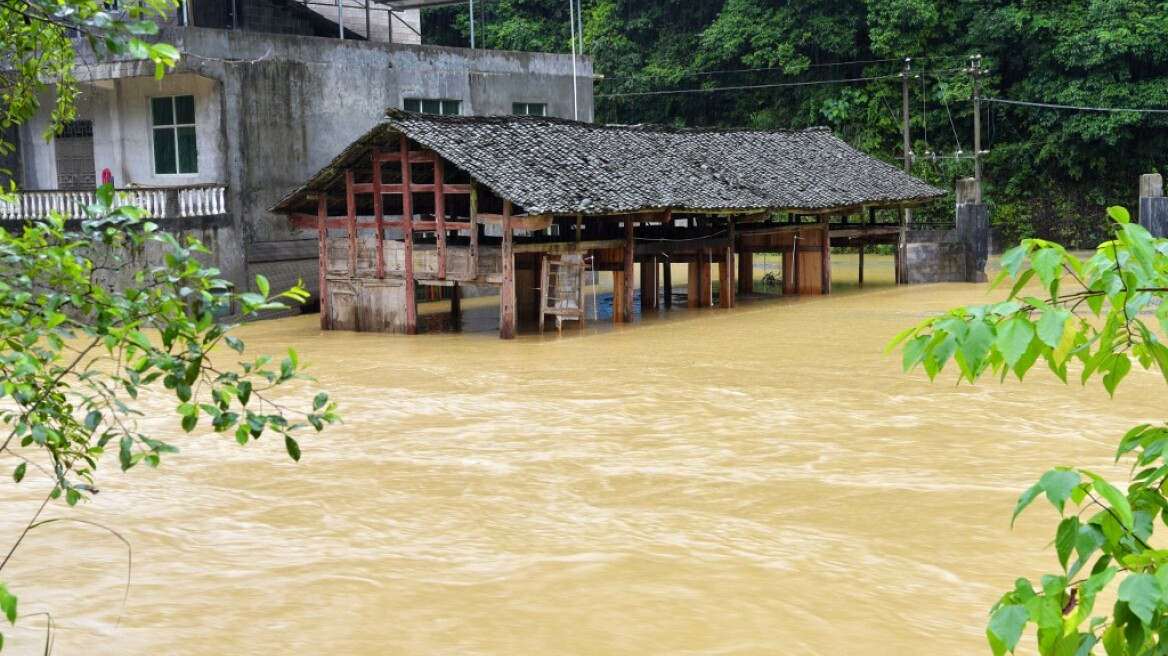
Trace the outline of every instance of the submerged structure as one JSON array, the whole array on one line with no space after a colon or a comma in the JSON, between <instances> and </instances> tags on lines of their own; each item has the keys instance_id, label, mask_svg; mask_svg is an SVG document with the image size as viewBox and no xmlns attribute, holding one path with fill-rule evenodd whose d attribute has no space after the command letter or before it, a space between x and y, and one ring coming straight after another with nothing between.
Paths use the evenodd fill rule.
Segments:
<instances>
[{"instance_id":1,"label":"submerged structure","mask_svg":"<svg viewBox=\"0 0 1168 656\"><path fill-rule=\"evenodd\" d=\"M520 318L582 319L584 268L614 273L614 321L632 320L635 274L640 262L642 308L657 307L659 287L672 288L667 263L689 263L688 305L704 307L714 302L712 271L718 267L718 305L733 308L736 294L751 291L752 252L783 252L783 293L818 294L830 292L830 245L842 225L852 239L869 236L866 220L878 209L907 208L931 203L947 193L851 147L825 129L786 131L676 129L658 126L613 126L533 116L431 116L389 109L384 120L341 152L330 164L270 209L289 216L296 227L316 229L319 237L321 324L324 329L416 333L418 286L452 287L455 308L461 286L492 286L500 288L500 337L513 338ZM859 215L859 222L848 227L846 217Z\"/></svg>"}]
</instances>

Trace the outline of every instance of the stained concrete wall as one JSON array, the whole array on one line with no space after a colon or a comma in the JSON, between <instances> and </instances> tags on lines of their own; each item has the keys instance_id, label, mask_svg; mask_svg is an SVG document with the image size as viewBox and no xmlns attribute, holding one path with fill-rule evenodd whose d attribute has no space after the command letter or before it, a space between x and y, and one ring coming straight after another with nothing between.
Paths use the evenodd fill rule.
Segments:
<instances>
[{"instance_id":1,"label":"stained concrete wall","mask_svg":"<svg viewBox=\"0 0 1168 656\"><path fill-rule=\"evenodd\" d=\"M316 237L315 233L295 231L285 217L269 214L266 209L306 180L379 120L387 107L402 107L404 97L460 99L463 114L510 114L512 102L546 102L551 116L573 118L573 65L570 56L435 47L170 26L158 38L174 45L184 54L179 69L159 82L153 79L153 64L129 60L94 62L76 70L87 91L80 110L95 117L95 133L102 132L100 153L95 138L98 171L111 161L119 183L154 185L214 182L227 184L232 222L231 240L218 239L223 274L244 290L257 272L283 279L316 277L316 259L297 259L294 264L271 260L247 262L249 246ZM151 175L148 102L149 96L195 93L199 125L200 173L196 177ZM23 168L36 170L23 181L25 189L55 189L52 147L30 136L42 130L48 114L22 130ZM576 83L580 120L592 120L592 60L578 57Z\"/></svg>"},{"instance_id":2,"label":"stained concrete wall","mask_svg":"<svg viewBox=\"0 0 1168 656\"><path fill-rule=\"evenodd\" d=\"M911 284L918 284L944 282L965 282L967 278L967 257L966 248L955 230L948 231L908 231L906 235L905 258L906 283Z\"/></svg>"}]
</instances>

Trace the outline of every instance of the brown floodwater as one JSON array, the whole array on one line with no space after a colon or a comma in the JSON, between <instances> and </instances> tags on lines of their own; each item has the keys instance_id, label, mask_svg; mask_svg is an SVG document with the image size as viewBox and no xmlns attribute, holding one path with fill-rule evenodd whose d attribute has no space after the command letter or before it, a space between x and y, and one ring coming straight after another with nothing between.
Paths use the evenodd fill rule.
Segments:
<instances>
[{"instance_id":1,"label":"brown floodwater","mask_svg":"<svg viewBox=\"0 0 1168 656\"><path fill-rule=\"evenodd\" d=\"M273 352L294 344L319 381L299 388L305 398L324 388L341 402L346 424L303 439L304 460L292 464L274 439L239 448L231 438L179 435L167 401L147 398L147 427L183 448L158 470L104 471L102 494L81 509L53 508L50 515L86 519L114 528L132 545L132 586L122 611L127 559L125 545L92 525L57 523L34 530L2 575L20 597L22 613L52 612L57 655L228 654L866 654L896 656L989 653L983 637L988 608L1018 575L1035 577L1058 567L1049 543L1056 518L1039 504L1010 530L1010 514L1019 493L1051 465L1075 463L1109 472L1117 438L1136 420L1161 420L1163 381L1136 371L1114 401L1096 387L1066 386L1037 371L1027 381L956 386L952 375L932 384L919 372L906 375L883 347L898 330L952 305L989 301L985 285L870 286L856 290L847 258L839 258L837 295L749 302L734 310L679 311L616 327L606 323L501 342L492 331L410 337L320 332L315 315L249 325L240 331L253 352ZM34 509L36 484L0 484L0 543L7 545ZM33 616L5 629L5 655L40 653L45 620ZM869 281L890 269L886 260L869 257Z\"/></svg>"}]
</instances>

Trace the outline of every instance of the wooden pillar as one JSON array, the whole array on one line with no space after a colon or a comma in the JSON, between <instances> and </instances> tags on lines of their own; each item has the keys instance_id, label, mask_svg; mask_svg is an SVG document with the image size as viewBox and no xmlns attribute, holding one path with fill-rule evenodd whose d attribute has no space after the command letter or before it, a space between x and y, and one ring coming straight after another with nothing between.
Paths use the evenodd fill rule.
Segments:
<instances>
[{"instance_id":1,"label":"wooden pillar","mask_svg":"<svg viewBox=\"0 0 1168 656\"><path fill-rule=\"evenodd\" d=\"M700 293L700 307L706 308L711 307L713 302L712 277L712 251L704 248L701 252L699 269L701 282Z\"/></svg>"},{"instance_id":2,"label":"wooden pillar","mask_svg":"<svg viewBox=\"0 0 1168 656\"><path fill-rule=\"evenodd\" d=\"M461 287L459 283L455 282L452 287L451 296L451 327L456 330L460 328L461 324Z\"/></svg>"},{"instance_id":3,"label":"wooden pillar","mask_svg":"<svg viewBox=\"0 0 1168 656\"><path fill-rule=\"evenodd\" d=\"M504 200L503 206L502 266L502 278L500 316L500 339L514 339L516 332L516 304L515 263L513 249L512 207L510 201Z\"/></svg>"},{"instance_id":4,"label":"wooden pillar","mask_svg":"<svg viewBox=\"0 0 1168 656\"><path fill-rule=\"evenodd\" d=\"M384 239L384 202L382 189L381 160L378 152L371 155L373 201L375 224L375 232L376 263L375 277L382 280L385 276Z\"/></svg>"},{"instance_id":5,"label":"wooden pillar","mask_svg":"<svg viewBox=\"0 0 1168 656\"><path fill-rule=\"evenodd\" d=\"M634 277L635 235L635 223L631 220L625 220L625 241L623 287L624 292L622 302L624 312L623 321L628 322L633 321L634 309L633 305L634 295Z\"/></svg>"},{"instance_id":6,"label":"wooden pillar","mask_svg":"<svg viewBox=\"0 0 1168 656\"><path fill-rule=\"evenodd\" d=\"M701 253L699 250L698 257L698 261L688 263L687 298L687 307L692 308L696 308L701 307Z\"/></svg>"},{"instance_id":7,"label":"wooden pillar","mask_svg":"<svg viewBox=\"0 0 1168 656\"><path fill-rule=\"evenodd\" d=\"M437 255L438 279L445 279L447 274L447 235L445 225L446 219L444 185L444 160L435 152L434 157L434 198L437 244Z\"/></svg>"},{"instance_id":8,"label":"wooden pillar","mask_svg":"<svg viewBox=\"0 0 1168 656\"><path fill-rule=\"evenodd\" d=\"M866 247L866 243L861 242L858 251L858 282L859 286L863 286L864 282L864 260Z\"/></svg>"},{"instance_id":9,"label":"wooden pillar","mask_svg":"<svg viewBox=\"0 0 1168 656\"><path fill-rule=\"evenodd\" d=\"M743 251L738 254L738 259L737 290L739 294L749 294L753 293L754 272L753 257L753 253L749 251Z\"/></svg>"},{"instance_id":10,"label":"wooden pillar","mask_svg":"<svg viewBox=\"0 0 1168 656\"><path fill-rule=\"evenodd\" d=\"M821 293L826 295L831 293L831 267L830 244L830 222L826 221L822 224L821 241L821 253L822 289Z\"/></svg>"},{"instance_id":11,"label":"wooden pillar","mask_svg":"<svg viewBox=\"0 0 1168 656\"><path fill-rule=\"evenodd\" d=\"M625 289L624 280L625 276L623 270L612 271L613 286L613 323L621 323L625 322L625 306L624 299Z\"/></svg>"},{"instance_id":12,"label":"wooden pillar","mask_svg":"<svg viewBox=\"0 0 1168 656\"><path fill-rule=\"evenodd\" d=\"M646 260L641 262L640 273L641 306L642 311L656 309L658 306L657 266L655 260Z\"/></svg>"},{"instance_id":13,"label":"wooden pillar","mask_svg":"<svg viewBox=\"0 0 1168 656\"><path fill-rule=\"evenodd\" d=\"M470 193L469 197L470 213L470 221L469 272L472 279L476 279L479 277L478 266L478 243L479 235L477 186L476 182L472 179L470 183Z\"/></svg>"},{"instance_id":14,"label":"wooden pillar","mask_svg":"<svg viewBox=\"0 0 1168 656\"><path fill-rule=\"evenodd\" d=\"M327 331L330 327L328 315L327 287L328 253L327 244L328 234L327 227L328 209L326 196L322 195L318 200L318 237L319 277L318 290L320 313L320 328Z\"/></svg>"},{"instance_id":15,"label":"wooden pillar","mask_svg":"<svg viewBox=\"0 0 1168 656\"><path fill-rule=\"evenodd\" d=\"M735 243L735 227L732 219L727 219L727 232L730 244L724 251L722 260L719 264L719 283L720 287L719 298L719 303L721 307L729 309L735 307L735 295L736 291L734 259Z\"/></svg>"},{"instance_id":16,"label":"wooden pillar","mask_svg":"<svg viewBox=\"0 0 1168 656\"><path fill-rule=\"evenodd\" d=\"M662 278L665 309L672 309L673 288L672 283L671 269L672 261L667 259L662 265Z\"/></svg>"},{"instance_id":17,"label":"wooden pillar","mask_svg":"<svg viewBox=\"0 0 1168 656\"><path fill-rule=\"evenodd\" d=\"M347 227L349 247L349 278L356 278L357 245L356 214L356 208L354 186L354 174L351 169L346 171L345 177L346 185L346 207Z\"/></svg>"},{"instance_id":18,"label":"wooden pillar","mask_svg":"<svg viewBox=\"0 0 1168 656\"><path fill-rule=\"evenodd\" d=\"M406 311L406 334L416 334L417 328L416 286L413 267L413 216L411 182L412 173L409 158L409 140L403 133L399 137L399 143L401 158L400 162L402 175L402 204L403 210L402 223L404 250L404 276Z\"/></svg>"},{"instance_id":19,"label":"wooden pillar","mask_svg":"<svg viewBox=\"0 0 1168 656\"><path fill-rule=\"evenodd\" d=\"M547 255L541 256L541 266L539 282L539 289L540 293L539 306L537 312L540 333L544 333L545 313L548 305L549 279L549 259Z\"/></svg>"}]
</instances>

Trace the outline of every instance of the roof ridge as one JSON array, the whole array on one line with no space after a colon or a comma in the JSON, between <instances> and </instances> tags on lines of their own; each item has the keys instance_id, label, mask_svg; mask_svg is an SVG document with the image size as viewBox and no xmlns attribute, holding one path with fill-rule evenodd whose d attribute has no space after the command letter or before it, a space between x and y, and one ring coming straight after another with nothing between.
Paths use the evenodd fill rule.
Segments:
<instances>
[{"instance_id":1,"label":"roof ridge","mask_svg":"<svg viewBox=\"0 0 1168 656\"><path fill-rule=\"evenodd\" d=\"M715 126L674 126L650 123L624 124L598 123L548 116L518 115L497 114L491 115L441 115L413 112L391 106L385 110L384 118L391 122L405 120L415 120L438 124L554 124L598 130L651 132L679 134L736 133L781 134L830 133L831 129L825 126L814 126L802 129L788 128L719 127Z\"/></svg>"}]
</instances>

